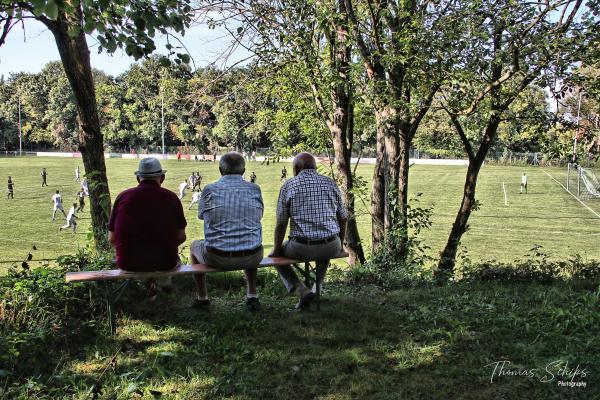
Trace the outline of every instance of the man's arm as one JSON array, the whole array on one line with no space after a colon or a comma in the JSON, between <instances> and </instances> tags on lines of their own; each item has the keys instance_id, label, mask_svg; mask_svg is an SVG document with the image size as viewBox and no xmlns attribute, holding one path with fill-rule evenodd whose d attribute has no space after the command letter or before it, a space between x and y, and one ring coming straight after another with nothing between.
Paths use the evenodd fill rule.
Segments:
<instances>
[{"instance_id":1,"label":"man's arm","mask_svg":"<svg viewBox=\"0 0 600 400\"><path fill-rule=\"evenodd\" d=\"M286 202L286 192L285 190L286 186L284 185L280 190L277 206L276 213L276 220L274 236L274 246L270 256L282 256L283 251L283 247L282 247L285 236L290 215L288 206Z\"/></svg>"},{"instance_id":2,"label":"man's arm","mask_svg":"<svg viewBox=\"0 0 600 400\"><path fill-rule=\"evenodd\" d=\"M184 242L185 242L186 238L185 229L179 229L176 234L176 240L178 246Z\"/></svg>"},{"instance_id":3,"label":"man's arm","mask_svg":"<svg viewBox=\"0 0 600 400\"><path fill-rule=\"evenodd\" d=\"M274 245L273 250L270 255L275 257L283 255L283 249L282 245L285 238L285 234L287 229L288 220L284 220L276 223L274 235Z\"/></svg>"},{"instance_id":4,"label":"man's arm","mask_svg":"<svg viewBox=\"0 0 600 400\"><path fill-rule=\"evenodd\" d=\"M342 249L344 248L345 240L346 227L347 223L347 218L338 216L337 219L340 230L339 234L340 240L342 244Z\"/></svg>"},{"instance_id":5,"label":"man's arm","mask_svg":"<svg viewBox=\"0 0 600 400\"><path fill-rule=\"evenodd\" d=\"M114 242L115 238L114 236L114 232L109 230L108 233L108 242L112 245L114 246Z\"/></svg>"}]
</instances>

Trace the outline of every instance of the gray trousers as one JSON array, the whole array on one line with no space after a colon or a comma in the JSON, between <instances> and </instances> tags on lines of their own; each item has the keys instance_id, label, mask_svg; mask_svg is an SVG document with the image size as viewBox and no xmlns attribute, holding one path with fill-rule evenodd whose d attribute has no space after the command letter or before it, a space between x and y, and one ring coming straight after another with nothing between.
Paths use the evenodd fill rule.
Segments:
<instances>
[{"instance_id":1,"label":"gray trousers","mask_svg":"<svg viewBox=\"0 0 600 400\"><path fill-rule=\"evenodd\" d=\"M291 240L284 242L283 247L283 256L304 261L316 260L316 273L319 283L322 284L329 264L329 260L337 255L341 252L342 248L340 239L336 237L336 240L323 244L304 244ZM291 265L276 267L287 290L291 293L297 288L305 286L299 278Z\"/></svg>"},{"instance_id":2,"label":"gray trousers","mask_svg":"<svg viewBox=\"0 0 600 400\"><path fill-rule=\"evenodd\" d=\"M228 257L206 252L205 240L192 241L191 250L196 259L201 263L203 263L219 269L228 270L243 268L256 268L262 260L263 256L263 249L254 254L245 256L235 257Z\"/></svg>"}]
</instances>

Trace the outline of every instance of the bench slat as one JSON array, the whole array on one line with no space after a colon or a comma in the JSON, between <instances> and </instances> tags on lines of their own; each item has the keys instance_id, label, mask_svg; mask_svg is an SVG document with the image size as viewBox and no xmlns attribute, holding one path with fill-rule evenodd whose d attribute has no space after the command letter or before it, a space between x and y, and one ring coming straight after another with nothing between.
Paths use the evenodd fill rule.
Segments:
<instances>
[{"instance_id":1,"label":"bench slat","mask_svg":"<svg viewBox=\"0 0 600 400\"><path fill-rule=\"evenodd\" d=\"M110 270L88 271L68 272L66 275L66 282L110 281L129 279L139 279L158 278L171 276L184 275L199 273L208 273L241 270L242 268L227 270L214 268L208 265L199 263L200 264L186 264L174 270L166 271L144 272L130 272L117 269ZM299 260L291 259L283 257L265 257L256 268L286 265L304 262ZM344 258L349 257L347 253L343 252L332 258Z\"/></svg>"}]
</instances>

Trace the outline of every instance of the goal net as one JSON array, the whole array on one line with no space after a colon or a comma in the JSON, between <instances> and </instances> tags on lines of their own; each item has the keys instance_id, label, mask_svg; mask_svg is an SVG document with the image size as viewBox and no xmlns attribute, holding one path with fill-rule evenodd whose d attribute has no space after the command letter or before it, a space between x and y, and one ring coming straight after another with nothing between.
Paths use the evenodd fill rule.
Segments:
<instances>
[{"instance_id":1,"label":"goal net","mask_svg":"<svg viewBox=\"0 0 600 400\"><path fill-rule=\"evenodd\" d=\"M592 169L588 168L584 168L576 164L568 164L567 180L567 184L566 186L567 190L581 200L600 199L600 182Z\"/></svg>"}]
</instances>

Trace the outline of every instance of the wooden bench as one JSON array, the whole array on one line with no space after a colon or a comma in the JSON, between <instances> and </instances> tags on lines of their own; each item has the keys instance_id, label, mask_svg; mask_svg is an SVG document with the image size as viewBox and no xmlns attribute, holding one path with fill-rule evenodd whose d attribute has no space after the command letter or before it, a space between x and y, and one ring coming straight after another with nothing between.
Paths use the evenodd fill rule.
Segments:
<instances>
[{"instance_id":1,"label":"wooden bench","mask_svg":"<svg viewBox=\"0 0 600 400\"><path fill-rule=\"evenodd\" d=\"M201 273L209 273L226 272L243 270L244 268L223 270L215 268L205 264L185 264L176 269L168 271L146 272L130 272L117 269L108 270L86 271L68 272L66 275L66 282L99 282L103 284L109 319L109 326L112 334L116 333L116 327L114 313L114 306L120 296L131 280L142 280L152 278L160 278ZM316 287L316 296L315 301L318 309L320 309L320 300L321 292L320 281L316 275L316 267L312 267L311 264L315 260L303 261L281 257L265 257L256 268L260 268L287 265L293 265L298 272L304 277L305 285L310 288L314 283ZM348 258L348 253L343 252L331 259ZM114 290L112 286L113 281L125 281ZM303 268L299 265L304 264Z\"/></svg>"}]
</instances>

